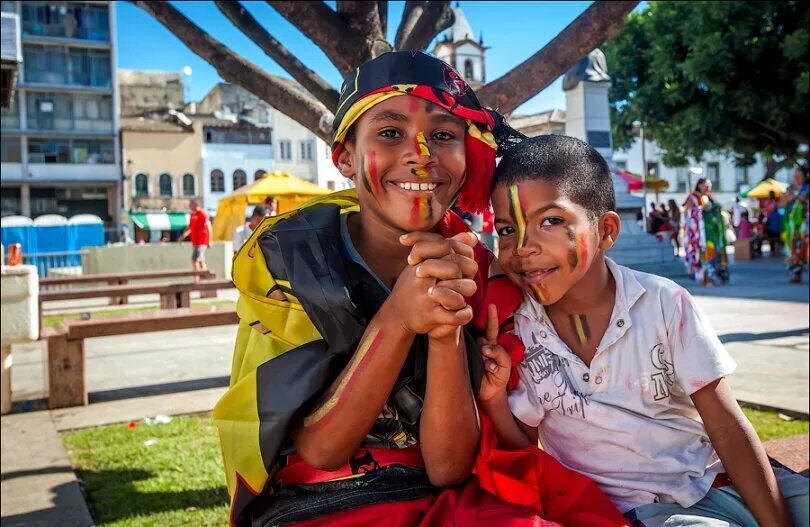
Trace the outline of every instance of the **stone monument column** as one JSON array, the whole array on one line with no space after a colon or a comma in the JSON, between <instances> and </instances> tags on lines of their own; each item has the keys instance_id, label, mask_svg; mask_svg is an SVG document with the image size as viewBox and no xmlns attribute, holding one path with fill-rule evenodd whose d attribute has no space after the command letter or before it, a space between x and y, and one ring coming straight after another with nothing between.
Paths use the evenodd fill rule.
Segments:
<instances>
[{"instance_id":1,"label":"stone monument column","mask_svg":"<svg viewBox=\"0 0 810 527\"><path fill-rule=\"evenodd\" d=\"M616 194L616 207L622 221L619 239L608 255L618 263L639 270L665 276L676 276L685 273L684 267L675 256L668 235L662 243L656 237L647 233L637 224L636 215L643 205L643 199L630 193L624 180L615 173L610 120L610 111L608 93L610 82L604 54L600 49L596 49L582 59L565 74L562 85L566 95L566 134L586 142L602 155L610 167Z\"/></svg>"}]
</instances>

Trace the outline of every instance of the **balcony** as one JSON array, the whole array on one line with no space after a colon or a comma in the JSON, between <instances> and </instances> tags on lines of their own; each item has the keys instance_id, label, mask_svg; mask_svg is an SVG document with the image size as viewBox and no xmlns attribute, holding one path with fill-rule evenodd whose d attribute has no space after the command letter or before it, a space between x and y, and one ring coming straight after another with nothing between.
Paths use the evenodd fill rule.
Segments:
<instances>
[{"instance_id":1,"label":"balcony","mask_svg":"<svg viewBox=\"0 0 810 527\"><path fill-rule=\"evenodd\" d=\"M22 54L20 40L19 16L14 13L2 12L0 22L0 106L7 109L11 103L17 79L19 67L22 61Z\"/></svg>"}]
</instances>

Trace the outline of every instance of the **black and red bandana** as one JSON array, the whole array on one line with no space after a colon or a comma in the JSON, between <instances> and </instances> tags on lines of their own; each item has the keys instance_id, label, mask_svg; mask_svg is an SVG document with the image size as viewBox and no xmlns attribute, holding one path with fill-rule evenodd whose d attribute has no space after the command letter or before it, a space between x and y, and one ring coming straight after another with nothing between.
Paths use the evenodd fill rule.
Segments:
<instances>
[{"instance_id":1,"label":"black and red bandana","mask_svg":"<svg viewBox=\"0 0 810 527\"><path fill-rule=\"evenodd\" d=\"M347 132L367 110L383 101L395 96L410 95L422 98L465 120L467 124L465 143L467 166L465 185L459 197L459 205L462 209L473 212L484 211L489 205L489 192L495 168L495 161L501 142L493 135L508 136L511 141L520 135L506 126L501 116L492 110L482 107L474 92L450 65L434 57L418 51L401 51L385 53L353 70L343 82L338 107L334 121L333 161L336 166ZM502 129L509 129L505 135Z\"/></svg>"}]
</instances>

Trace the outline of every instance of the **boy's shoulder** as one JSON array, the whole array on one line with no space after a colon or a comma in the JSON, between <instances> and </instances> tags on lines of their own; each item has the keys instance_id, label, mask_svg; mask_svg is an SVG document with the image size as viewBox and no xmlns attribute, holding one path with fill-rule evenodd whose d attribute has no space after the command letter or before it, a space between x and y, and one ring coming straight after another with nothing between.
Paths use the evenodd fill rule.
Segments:
<instances>
[{"instance_id":1,"label":"boy's shoulder","mask_svg":"<svg viewBox=\"0 0 810 527\"><path fill-rule=\"evenodd\" d=\"M670 318L681 298L691 298L687 290L683 287L670 279L657 275L636 270L616 263L609 259L606 259L611 270L615 274L620 274L617 278L617 288L621 288L621 296L644 317L653 316L657 313L661 313L666 319ZM659 308L653 310L654 306Z\"/></svg>"}]
</instances>

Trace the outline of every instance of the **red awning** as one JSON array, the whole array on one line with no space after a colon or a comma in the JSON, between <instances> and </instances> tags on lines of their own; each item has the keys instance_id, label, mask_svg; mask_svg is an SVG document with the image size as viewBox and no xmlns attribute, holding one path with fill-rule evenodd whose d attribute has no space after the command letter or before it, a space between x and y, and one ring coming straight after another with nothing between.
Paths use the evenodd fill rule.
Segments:
<instances>
[{"instance_id":1,"label":"red awning","mask_svg":"<svg viewBox=\"0 0 810 527\"><path fill-rule=\"evenodd\" d=\"M643 188L643 183L640 177L633 174L625 170L618 169L614 172L627 184L629 191L642 190Z\"/></svg>"}]
</instances>

